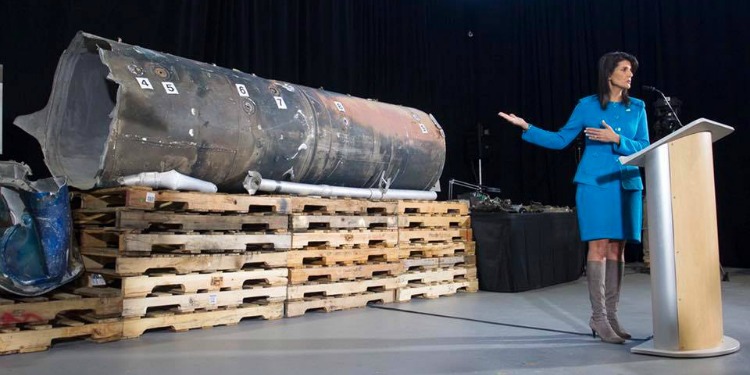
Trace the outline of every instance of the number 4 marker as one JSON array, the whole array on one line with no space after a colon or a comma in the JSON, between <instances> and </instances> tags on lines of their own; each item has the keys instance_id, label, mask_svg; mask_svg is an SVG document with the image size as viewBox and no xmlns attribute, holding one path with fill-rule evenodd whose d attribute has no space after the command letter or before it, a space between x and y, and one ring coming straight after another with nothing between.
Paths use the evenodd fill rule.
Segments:
<instances>
[{"instance_id":1,"label":"number 4 marker","mask_svg":"<svg viewBox=\"0 0 750 375\"><path fill-rule=\"evenodd\" d=\"M153 90L153 87L150 82L147 78L137 77L135 78L142 89L146 89Z\"/></svg>"}]
</instances>

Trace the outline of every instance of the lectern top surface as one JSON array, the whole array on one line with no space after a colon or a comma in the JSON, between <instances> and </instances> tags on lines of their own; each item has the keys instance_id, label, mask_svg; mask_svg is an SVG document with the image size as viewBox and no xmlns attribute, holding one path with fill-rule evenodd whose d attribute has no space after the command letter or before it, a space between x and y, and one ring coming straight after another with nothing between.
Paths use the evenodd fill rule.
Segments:
<instances>
[{"instance_id":1,"label":"lectern top surface","mask_svg":"<svg viewBox=\"0 0 750 375\"><path fill-rule=\"evenodd\" d=\"M660 146L676 140L696 133L705 132L710 132L712 137L712 142L715 142L733 132L734 128L714 121L703 118L699 118L656 142L652 144L648 147L630 156L622 156L618 159L624 165L644 166L648 154Z\"/></svg>"}]
</instances>

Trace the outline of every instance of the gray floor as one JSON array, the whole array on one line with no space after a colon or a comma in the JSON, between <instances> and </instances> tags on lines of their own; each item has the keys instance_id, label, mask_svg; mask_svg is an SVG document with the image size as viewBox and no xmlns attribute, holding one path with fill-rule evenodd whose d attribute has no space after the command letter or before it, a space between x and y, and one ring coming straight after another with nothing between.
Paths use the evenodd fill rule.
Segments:
<instances>
[{"instance_id":1,"label":"gray floor","mask_svg":"<svg viewBox=\"0 0 750 375\"><path fill-rule=\"evenodd\" d=\"M404 374L451 374L455 373L518 374L544 373L567 374L750 374L750 314L750 270L731 270L729 282L722 283L723 289L725 334L739 340L744 347L737 353L722 357L703 359L671 359L631 354L628 349L640 343L631 341L624 345L605 344L588 336L553 332L381 309L371 307L331 313L309 313L301 317L271 321L246 320L236 327L223 327L179 333L164 331L150 332L137 339L104 344L95 344L82 341L59 343L46 352L0 357L0 373L5 374L189 374ZM511 294L483 292L383 306L397 309L519 325L586 333L589 309L585 279L575 282L523 293ZM625 278L621 316L625 326L638 338L649 337L652 327L649 276L629 270Z\"/></svg>"}]
</instances>

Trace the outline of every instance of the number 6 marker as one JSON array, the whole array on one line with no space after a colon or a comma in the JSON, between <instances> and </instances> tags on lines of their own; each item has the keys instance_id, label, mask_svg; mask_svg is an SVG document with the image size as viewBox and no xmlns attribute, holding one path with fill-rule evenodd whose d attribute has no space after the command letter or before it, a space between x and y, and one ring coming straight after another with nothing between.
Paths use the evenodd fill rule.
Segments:
<instances>
[{"instance_id":1,"label":"number 6 marker","mask_svg":"<svg viewBox=\"0 0 750 375\"><path fill-rule=\"evenodd\" d=\"M249 97L248 91L247 90L244 84L236 84L236 86L239 96L244 97Z\"/></svg>"}]
</instances>

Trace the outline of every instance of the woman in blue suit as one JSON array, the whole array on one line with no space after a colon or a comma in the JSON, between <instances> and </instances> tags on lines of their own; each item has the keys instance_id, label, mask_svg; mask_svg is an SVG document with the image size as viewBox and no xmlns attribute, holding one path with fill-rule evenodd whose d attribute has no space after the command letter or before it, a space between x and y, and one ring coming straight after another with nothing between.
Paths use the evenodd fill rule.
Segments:
<instances>
[{"instance_id":1,"label":"woman in blue suit","mask_svg":"<svg viewBox=\"0 0 750 375\"><path fill-rule=\"evenodd\" d=\"M583 130L587 138L585 150L574 178L577 185L576 201L581 240L588 241L587 274L592 313L589 324L594 335L598 334L603 342L622 343L631 337L619 324L616 314L624 267L624 248L627 241L640 242L641 234L643 185L638 167L620 165L618 157L635 153L649 145L648 131L644 102L628 96L632 78L638 67L637 59L632 55L621 52L610 52L601 57L598 66L598 93L579 101L566 125L556 132L547 131L528 123L523 119L513 114L499 113L502 118L523 129L522 139L533 144L552 149L563 149Z\"/></svg>"}]
</instances>

